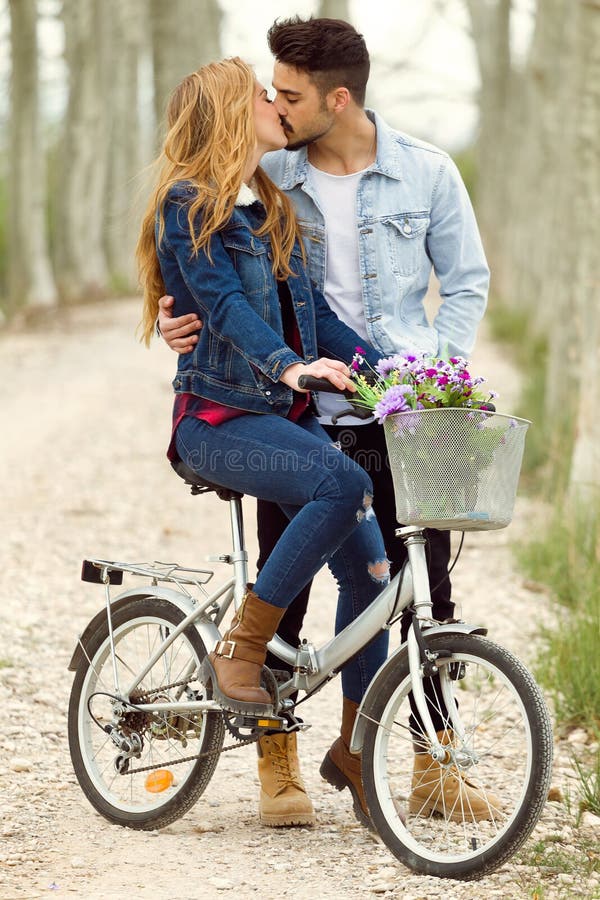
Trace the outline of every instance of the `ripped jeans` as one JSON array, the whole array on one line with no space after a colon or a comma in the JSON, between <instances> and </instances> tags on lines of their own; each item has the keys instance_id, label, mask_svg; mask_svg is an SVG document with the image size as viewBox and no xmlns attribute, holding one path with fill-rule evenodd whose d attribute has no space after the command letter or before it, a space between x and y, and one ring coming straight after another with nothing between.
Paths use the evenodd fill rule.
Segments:
<instances>
[{"instance_id":1,"label":"ripped jeans","mask_svg":"<svg viewBox=\"0 0 600 900\"><path fill-rule=\"evenodd\" d=\"M389 581L389 566L382 537L372 507L372 486L370 478L361 467L333 445L327 434L312 415L305 414L297 424L275 415L246 414L214 426L190 417L183 418L177 429L176 445L180 458L198 473L214 482L249 495L277 503L289 519L289 523L259 574L253 590L266 602L285 608L326 562L337 581L339 592L335 629L337 634L367 607ZM359 703L373 675L387 656L388 632L382 631L366 648L345 666L342 672L343 695Z\"/></svg>"}]
</instances>

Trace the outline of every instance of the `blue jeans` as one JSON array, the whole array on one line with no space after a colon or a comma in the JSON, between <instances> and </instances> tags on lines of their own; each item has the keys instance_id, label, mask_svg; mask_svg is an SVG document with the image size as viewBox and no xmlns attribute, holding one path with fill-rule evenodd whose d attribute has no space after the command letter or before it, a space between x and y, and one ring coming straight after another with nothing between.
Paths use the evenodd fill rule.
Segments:
<instances>
[{"instance_id":1,"label":"blue jeans","mask_svg":"<svg viewBox=\"0 0 600 900\"><path fill-rule=\"evenodd\" d=\"M176 445L180 458L199 474L218 484L278 504L289 518L289 523L259 574L253 589L261 599L276 606L286 607L324 564L328 564L338 584L339 594L335 626L337 634L372 602L389 579L385 547L371 504L372 484L366 472L336 447L314 417L306 414L297 424L275 415L246 414L215 426L190 417L184 418L177 429ZM359 702L373 676L388 654L388 632L383 630L365 649L345 666L342 672L342 689L346 698Z\"/></svg>"}]
</instances>

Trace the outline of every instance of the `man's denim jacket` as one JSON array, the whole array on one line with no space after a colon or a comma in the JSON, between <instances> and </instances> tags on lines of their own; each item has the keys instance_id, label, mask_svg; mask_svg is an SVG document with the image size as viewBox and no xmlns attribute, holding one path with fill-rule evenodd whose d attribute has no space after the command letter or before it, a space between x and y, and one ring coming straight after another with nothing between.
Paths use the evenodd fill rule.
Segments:
<instances>
[{"instance_id":1,"label":"man's denim jacket","mask_svg":"<svg viewBox=\"0 0 600 900\"><path fill-rule=\"evenodd\" d=\"M303 349L303 359L285 344L277 283L272 271L272 252L268 236L259 237L254 233L264 221L265 209L248 188L243 187L231 218L223 228L212 236L208 250L194 254L187 219L189 204L195 188L181 181L171 189L164 207L165 228L160 242L158 214L156 229L158 255L166 292L175 297L175 316L196 312L204 324L192 353L178 355L178 373L173 383L176 392L189 392L220 403L252 412L286 415L292 405L293 391L278 380L286 367L296 362L310 362L322 356L350 361L358 344L364 343L356 333L340 321L311 283L298 245L294 248L290 264L294 275L287 280ZM368 360L374 365L380 356L376 351L366 347Z\"/></svg>"},{"instance_id":2,"label":"man's denim jacket","mask_svg":"<svg viewBox=\"0 0 600 900\"><path fill-rule=\"evenodd\" d=\"M400 352L423 352L433 356L469 356L474 344L477 327L486 307L489 273L471 203L455 164L443 151L391 129L377 114L367 111L377 128L377 159L361 178L358 189L356 222L366 326L371 343L384 355ZM311 278L322 292L324 285L326 261L326 229L311 176L306 147L296 151L280 151L264 156L262 167L294 202L305 239ZM428 288L432 265L440 284L441 306L432 327L427 322L423 301Z\"/></svg>"}]
</instances>

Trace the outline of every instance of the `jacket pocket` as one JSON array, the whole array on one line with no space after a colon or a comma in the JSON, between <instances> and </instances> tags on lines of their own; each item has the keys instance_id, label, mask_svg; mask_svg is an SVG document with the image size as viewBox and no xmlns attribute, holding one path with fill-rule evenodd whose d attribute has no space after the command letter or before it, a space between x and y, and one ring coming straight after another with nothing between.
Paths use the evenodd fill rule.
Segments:
<instances>
[{"instance_id":1,"label":"jacket pocket","mask_svg":"<svg viewBox=\"0 0 600 900\"><path fill-rule=\"evenodd\" d=\"M383 220L388 248L390 253L391 270L398 276L409 276L414 274L420 267L424 260L425 252L425 239L430 220L427 213L404 213Z\"/></svg>"},{"instance_id":2,"label":"jacket pocket","mask_svg":"<svg viewBox=\"0 0 600 900\"><path fill-rule=\"evenodd\" d=\"M234 226L224 230L222 234L223 243L228 254L239 277L246 295L249 299L259 297L265 303L270 289L271 275L271 256L270 245L267 240L262 240L251 233L248 228Z\"/></svg>"}]
</instances>

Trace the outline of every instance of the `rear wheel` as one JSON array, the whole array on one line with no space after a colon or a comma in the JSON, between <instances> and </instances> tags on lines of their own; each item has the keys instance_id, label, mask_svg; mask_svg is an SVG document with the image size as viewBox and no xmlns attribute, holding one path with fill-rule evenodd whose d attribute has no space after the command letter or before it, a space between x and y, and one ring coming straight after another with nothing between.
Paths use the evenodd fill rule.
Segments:
<instances>
[{"instance_id":1,"label":"rear wheel","mask_svg":"<svg viewBox=\"0 0 600 900\"><path fill-rule=\"evenodd\" d=\"M445 679L456 699L465 740L461 743L451 729L439 689L430 688L428 702L447 723L439 738L447 751L445 760L437 764L428 752L415 757L415 749L428 751L429 743L422 733L409 726L411 683L406 650L390 661L367 719L362 756L362 773L367 802L374 825L388 847L397 858L417 873L467 880L485 876L509 859L526 840L538 820L547 797L552 764L552 735L549 717L541 694L530 674L512 654L480 636L460 634L439 634L426 639L430 651L449 651L449 657L439 657L440 682Z\"/></svg>"},{"instance_id":2,"label":"rear wheel","mask_svg":"<svg viewBox=\"0 0 600 900\"><path fill-rule=\"evenodd\" d=\"M207 651L196 629L191 625L178 637L152 667L129 699L133 706L118 703L114 695L114 677L107 622L103 622L87 642L86 653L75 674L69 705L68 731L71 756L76 776L85 794L95 809L111 822L136 829L154 829L162 827L182 816L205 790L216 767L224 738L222 713L146 713L135 709L135 701L147 703L206 698L204 685L199 681L202 663ZM122 690L144 666L159 646L184 618L183 611L166 600L152 597L127 603L112 615L119 684ZM104 728L108 725L137 748L140 758L130 756L116 745ZM186 759L207 752L211 755L199 759Z\"/></svg>"}]
</instances>

